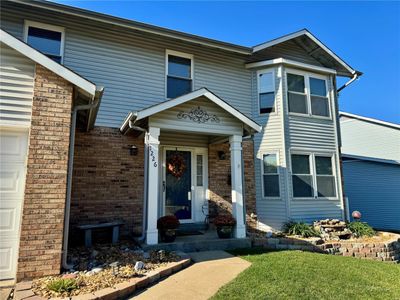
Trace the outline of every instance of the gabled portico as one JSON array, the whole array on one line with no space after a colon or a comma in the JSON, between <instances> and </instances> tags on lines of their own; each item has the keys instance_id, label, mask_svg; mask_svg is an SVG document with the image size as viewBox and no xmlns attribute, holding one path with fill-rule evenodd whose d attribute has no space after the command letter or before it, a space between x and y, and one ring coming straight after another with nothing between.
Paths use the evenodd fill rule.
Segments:
<instances>
[{"instance_id":1,"label":"gabled portico","mask_svg":"<svg viewBox=\"0 0 400 300\"><path fill-rule=\"evenodd\" d=\"M208 174L203 171L207 169L206 160L206 152L201 146L216 143L229 142L230 148L232 213L237 222L235 233L235 238L242 238L246 237L245 214L243 195L242 137L251 135L260 131L262 127L205 88L203 88L174 99L163 102L138 112L133 112L128 115L120 129L122 133L132 130L137 132L145 131L145 142L147 150L145 157L147 168L145 175L147 202L147 208L146 243L150 245L158 243L157 220L161 215L174 212L173 208L181 208L174 213L184 222L193 220L194 211L204 196L206 200ZM166 160L179 158L184 166L177 174L171 173L171 167ZM197 192L200 180L205 192ZM165 201L172 202L168 208ZM180 199L174 200L174 196Z\"/></svg>"}]
</instances>

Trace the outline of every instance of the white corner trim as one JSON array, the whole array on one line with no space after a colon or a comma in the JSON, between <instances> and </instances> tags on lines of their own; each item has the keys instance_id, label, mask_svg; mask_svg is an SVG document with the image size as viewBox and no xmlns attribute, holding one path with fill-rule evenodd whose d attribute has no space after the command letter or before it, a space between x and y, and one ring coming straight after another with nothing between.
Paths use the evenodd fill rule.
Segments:
<instances>
[{"instance_id":1,"label":"white corner trim","mask_svg":"<svg viewBox=\"0 0 400 300\"><path fill-rule=\"evenodd\" d=\"M65 67L59 64L40 52L1 29L0 30L0 41L37 63L43 66L49 70L90 94L91 96L95 96L96 89L96 85L87 80Z\"/></svg>"},{"instance_id":2,"label":"white corner trim","mask_svg":"<svg viewBox=\"0 0 400 300\"><path fill-rule=\"evenodd\" d=\"M163 111L184 103L202 96L206 97L213 102L232 115L257 132L261 132L262 127L240 112L215 95L209 91L205 88L200 89L184 95L161 103L140 111L136 113L137 117L136 120L140 120L148 117L159 112ZM121 129L125 128L128 121L133 115L131 112L122 124Z\"/></svg>"},{"instance_id":3,"label":"white corner trim","mask_svg":"<svg viewBox=\"0 0 400 300\"><path fill-rule=\"evenodd\" d=\"M271 66L279 64L283 64L285 65L299 68L318 72L330 74L337 74L336 70L328 68L313 65L299 62L292 60L281 58L276 58L276 59L260 61L246 64L245 67L248 69Z\"/></svg>"},{"instance_id":4,"label":"white corner trim","mask_svg":"<svg viewBox=\"0 0 400 300\"><path fill-rule=\"evenodd\" d=\"M356 70L353 69L339 57L307 30L305 29L304 29L297 32L287 35L281 37L264 43L253 47L253 53L257 52L259 51L270 47L284 42L298 37L304 35L311 39L314 42L331 56L347 70L352 74L356 74Z\"/></svg>"}]
</instances>

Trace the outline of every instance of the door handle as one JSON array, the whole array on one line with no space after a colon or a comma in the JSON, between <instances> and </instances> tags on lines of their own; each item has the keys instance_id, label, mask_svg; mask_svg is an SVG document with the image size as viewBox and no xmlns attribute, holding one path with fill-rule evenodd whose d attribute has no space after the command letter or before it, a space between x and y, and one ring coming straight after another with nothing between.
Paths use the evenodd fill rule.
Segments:
<instances>
[{"instance_id":1,"label":"door handle","mask_svg":"<svg viewBox=\"0 0 400 300\"><path fill-rule=\"evenodd\" d=\"M167 182L163 181L163 192L165 192L166 188L166 183Z\"/></svg>"},{"instance_id":2,"label":"door handle","mask_svg":"<svg viewBox=\"0 0 400 300\"><path fill-rule=\"evenodd\" d=\"M188 201L191 201L191 191L188 191Z\"/></svg>"}]
</instances>

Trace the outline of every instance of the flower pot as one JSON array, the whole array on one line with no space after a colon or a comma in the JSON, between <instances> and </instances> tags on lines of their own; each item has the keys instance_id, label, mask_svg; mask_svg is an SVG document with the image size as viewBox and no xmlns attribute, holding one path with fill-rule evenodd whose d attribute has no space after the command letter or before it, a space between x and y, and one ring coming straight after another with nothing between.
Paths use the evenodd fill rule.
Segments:
<instances>
[{"instance_id":1,"label":"flower pot","mask_svg":"<svg viewBox=\"0 0 400 300\"><path fill-rule=\"evenodd\" d=\"M176 229L160 229L160 233L161 241L166 242L173 242L176 238Z\"/></svg>"},{"instance_id":2,"label":"flower pot","mask_svg":"<svg viewBox=\"0 0 400 300\"><path fill-rule=\"evenodd\" d=\"M232 226L226 225L228 226L217 226L217 233L219 238L223 239L227 238L231 238L233 233L233 226Z\"/></svg>"}]
</instances>

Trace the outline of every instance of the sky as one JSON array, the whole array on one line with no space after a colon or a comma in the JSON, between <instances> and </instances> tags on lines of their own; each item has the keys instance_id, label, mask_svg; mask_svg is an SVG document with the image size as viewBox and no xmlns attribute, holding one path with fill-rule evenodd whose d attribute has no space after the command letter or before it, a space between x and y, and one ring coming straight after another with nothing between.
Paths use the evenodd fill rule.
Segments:
<instances>
[{"instance_id":1,"label":"sky","mask_svg":"<svg viewBox=\"0 0 400 300\"><path fill-rule=\"evenodd\" d=\"M90 1L60 0L56 2L147 23L240 45L251 46L306 28L352 67L364 73L362 77L342 91L339 98L340 110L395 123L400 123L400 2L344 1L335 2L325 1L318 2L312 1L279 2L275 1L217 1L213 2L203 1L164 1L160 2L148 1ZM338 86L346 82L347 78L339 78Z\"/></svg>"}]
</instances>

